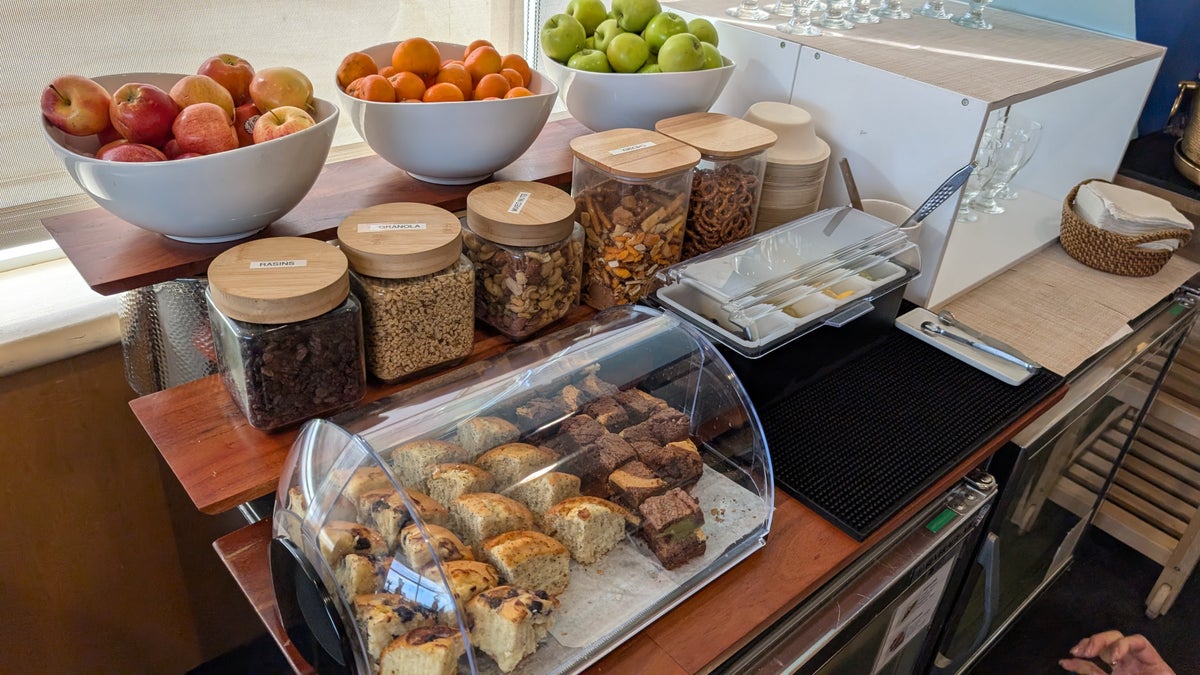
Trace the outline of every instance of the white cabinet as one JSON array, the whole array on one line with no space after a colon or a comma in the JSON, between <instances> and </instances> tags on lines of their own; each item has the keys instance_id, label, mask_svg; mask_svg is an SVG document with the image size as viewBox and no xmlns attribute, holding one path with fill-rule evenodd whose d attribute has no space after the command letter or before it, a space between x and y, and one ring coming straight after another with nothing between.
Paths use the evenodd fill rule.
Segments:
<instances>
[{"instance_id":1,"label":"white cabinet","mask_svg":"<svg viewBox=\"0 0 1200 675\"><path fill-rule=\"evenodd\" d=\"M1086 178L1113 178L1165 51L1154 45L1108 36L1015 13L988 9L994 30L978 31L919 16L905 21L890 20L814 37L797 37L776 31L780 16L759 23L731 20L723 12L734 0L681 0L663 5L686 16L707 16L718 21L722 52L739 66L714 110L739 115L758 100L788 101L812 112L819 133L832 147L831 166L848 157L862 195L918 205L953 171L970 161L990 115L1011 111L1040 121L1045 126L1036 154L1014 181L1020 199L1002 202L1009 211L973 222L955 221L958 194L926 220L920 236L924 274L909 284L907 299L932 308L992 276L1057 238L1062 200L1073 185ZM848 197L836 171L829 172L821 207L848 203ZM947 2L952 12L963 12L965 4Z\"/></svg>"}]
</instances>

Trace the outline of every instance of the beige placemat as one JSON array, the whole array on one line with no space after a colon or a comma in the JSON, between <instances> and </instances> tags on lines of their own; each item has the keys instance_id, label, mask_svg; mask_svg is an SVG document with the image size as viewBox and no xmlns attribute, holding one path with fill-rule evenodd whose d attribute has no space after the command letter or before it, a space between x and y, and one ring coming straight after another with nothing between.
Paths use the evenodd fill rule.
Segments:
<instances>
[{"instance_id":1,"label":"beige placemat","mask_svg":"<svg viewBox=\"0 0 1200 675\"><path fill-rule=\"evenodd\" d=\"M1073 259L1055 242L987 282L957 297L938 309L950 309L958 320L1017 348L1055 373L1067 375L1111 341L1129 331L1128 322L1170 294L1200 270L1200 265L1175 255L1158 274L1150 277L1123 277L1092 269Z\"/></svg>"}]
</instances>

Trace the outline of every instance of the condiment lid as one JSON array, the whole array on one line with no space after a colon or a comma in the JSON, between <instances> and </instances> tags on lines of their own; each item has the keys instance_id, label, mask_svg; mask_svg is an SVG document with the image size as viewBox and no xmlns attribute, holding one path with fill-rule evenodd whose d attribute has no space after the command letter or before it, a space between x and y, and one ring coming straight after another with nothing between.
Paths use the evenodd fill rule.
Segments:
<instances>
[{"instance_id":1,"label":"condiment lid","mask_svg":"<svg viewBox=\"0 0 1200 675\"><path fill-rule=\"evenodd\" d=\"M739 158L762 151L774 145L778 138L775 132L742 119L718 113L706 112L696 112L660 120L655 125L656 131L696 148L703 156L717 158Z\"/></svg>"},{"instance_id":2,"label":"condiment lid","mask_svg":"<svg viewBox=\"0 0 1200 675\"><path fill-rule=\"evenodd\" d=\"M618 177L641 179L652 179L679 172L695 166L701 159L699 151L688 145L657 132L643 129L621 128L577 137L571 140L570 146L575 157Z\"/></svg>"},{"instance_id":3,"label":"condiment lid","mask_svg":"<svg viewBox=\"0 0 1200 675\"><path fill-rule=\"evenodd\" d=\"M778 140L767 152L767 161L771 163L791 165L807 165L825 162L830 154L830 145L816 135L812 116L808 111L800 107L782 102L764 101L752 104L745 114L745 120L757 125L771 130L777 134Z\"/></svg>"},{"instance_id":4,"label":"condiment lid","mask_svg":"<svg viewBox=\"0 0 1200 675\"><path fill-rule=\"evenodd\" d=\"M402 202L376 205L353 212L342 221L337 230L340 245L354 270L358 273L377 278L409 278L435 273L448 267L456 261L461 253L461 230L459 220L453 213L435 206L418 203Z\"/></svg>"},{"instance_id":5,"label":"condiment lid","mask_svg":"<svg viewBox=\"0 0 1200 675\"><path fill-rule=\"evenodd\" d=\"M522 181L501 181L483 185L472 190L467 197L467 225L476 234L493 242L513 246L542 246L561 241L569 236L574 225L576 205L573 198L562 190L542 183Z\"/></svg>"},{"instance_id":6,"label":"condiment lid","mask_svg":"<svg viewBox=\"0 0 1200 675\"><path fill-rule=\"evenodd\" d=\"M251 241L235 246L218 255L208 267L209 292L216 307L233 319L254 323L277 324L301 321L321 315L339 306L349 294L348 261L339 249L327 243L304 237L275 237Z\"/></svg>"}]
</instances>

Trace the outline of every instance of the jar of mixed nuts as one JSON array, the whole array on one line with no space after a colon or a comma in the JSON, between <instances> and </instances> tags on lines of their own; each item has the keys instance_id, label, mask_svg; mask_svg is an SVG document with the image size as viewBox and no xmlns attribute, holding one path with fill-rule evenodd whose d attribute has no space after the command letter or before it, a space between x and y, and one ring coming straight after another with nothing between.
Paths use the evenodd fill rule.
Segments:
<instances>
[{"instance_id":1,"label":"jar of mixed nuts","mask_svg":"<svg viewBox=\"0 0 1200 675\"><path fill-rule=\"evenodd\" d=\"M368 372L380 380L389 383L458 363L471 352L474 342L474 267L462 253L462 237L458 219L447 210L419 203L389 203L362 209L351 214L337 227L340 246L350 260L352 289L362 302Z\"/></svg>"},{"instance_id":2,"label":"jar of mixed nuts","mask_svg":"<svg viewBox=\"0 0 1200 675\"><path fill-rule=\"evenodd\" d=\"M270 431L349 406L359 401L366 391L360 303L349 292L348 259L334 246L308 238L280 237L250 241L224 251L208 267L207 301L219 371L230 394L252 427Z\"/></svg>"},{"instance_id":3,"label":"jar of mixed nuts","mask_svg":"<svg viewBox=\"0 0 1200 675\"><path fill-rule=\"evenodd\" d=\"M636 302L647 292L649 281L658 270L680 261L693 169L700 160L700 153L690 146L654 131L624 128L577 137L570 144L574 156L572 190L585 236L583 301L597 309Z\"/></svg>"},{"instance_id":4,"label":"jar of mixed nuts","mask_svg":"<svg viewBox=\"0 0 1200 675\"><path fill-rule=\"evenodd\" d=\"M476 266L475 316L513 339L523 339L564 316L578 304L582 271L584 230L575 222L575 202L565 191L542 183L515 181L500 181L475 188L468 196L466 221L463 228L464 251Z\"/></svg>"},{"instance_id":5,"label":"jar of mixed nuts","mask_svg":"<svg viewBox=\"0 0 1200 675\"><path fill-rule=\"evenodd\" d=\"M692 175L692 183L682 257L686 259L741 239L753 233L766 165L766 151L778 140L775 132L741 119L717 113L697 112L661 120L654 126L658 132L696 148L701 153L701 159Z\"/></svg>"}]
</instances>

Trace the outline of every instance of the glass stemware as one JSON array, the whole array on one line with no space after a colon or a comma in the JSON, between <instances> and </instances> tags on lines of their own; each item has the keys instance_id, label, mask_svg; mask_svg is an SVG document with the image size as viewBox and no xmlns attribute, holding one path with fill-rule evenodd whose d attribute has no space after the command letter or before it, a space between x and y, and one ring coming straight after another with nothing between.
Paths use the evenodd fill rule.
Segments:
<instances>
[{"instance_id":1,"label":"glass stemware","mask_svg":"<svg viewBox=\"0 0 1200 675\"><path fill-rule=\"evenodd\" d=\"M1018 173L1027 165L1037 149L1042 130L1042 123L1016 114L1011 113L1007 116L1006 125L1020 130L1028 136L1027 146L1021 162L1014 173L1014 177ZM1010 200L1016 200L1020 194L1013 188L1011 180L996 195L997 199Z\"/></svg>"},{"instance_id":2,"label":"glass stemware","mask_svg":"<svg viewBox=\"0 0 1200 675\"><path fill-rule=\"evenodd\" d=\"M884 0L881 6L871 11L876 15L882 18L901 19L910 19L912 14L904 10L901 4L901 0Z\"/></svg>"},{"instance_id":3,"label":"glass stemware","mask_svg":"<svg viewBox=\"0 0 1200 675\"><path fill-rule=\"evenodd\" d=\"M983 188L992 178L996 170L996 157L1000 142L990 129L985 131L982 137L973 162L974 168L964 187L957 216L957 221L974 222L978 220L978 216L972 207L975 200Z\"/></svg>"},{"instance_id":4,"label":"glass stemware","mask_svg":"<svg viewBox=\"0 0 1200 675\"><path fill-rule=\"evenodd\" d=\"M825 11L820 20L820 25L826 28L832 28L848 30L854 28L855 24L847 19L847 11L846 0L830 0Z\"/></svg>"},{"instance_id":5,"label":"glass stemware","mask_svg":"<svg viewBox=\"0 0 1200 675\"><path fill-rule=\"evenodd\" d=\"M871 4L872 0L853 0L850 11L845 18L855 23L876 23L880 22L880 18L873 13Z\"/></svg>"},{"instance_id":6,"label":"glass stemware","mask_svg":"<svg viewBox=\"0 0 1200 675\"><path fill-rule=\"evenodd\" d=\"M983 9L993 0L968 0L968 11L960 16L955 17L950 19L952 23L963 27L982 30L991 30L994 26L983 18Z\"/></svg>"},{"instance_id":7,"label":"glass stemware","mask_svg":"<svg viewBox=\"0 0 1200 675\"><path fill-rule=\"evenodd\" d=\"M922 7L913 11L913 13L931 18L940 19L950 19L953 15L945 11L944 4L944 0L927 0Z\"/></svg>"},{"instance_id":8,"label":"glass stemware","mask_svg":"<svg viewBox=\"0 0 1200 675\"><path fill-rule=\"evenodd\" d=\"M1006 208L997 203L996 196L1008 183L1021 164L1028 149L1029 136L1022 130L1012 128L1005 124L999 144L993 151L995 170L974 200L973 206L982 212L994 215L1004 213Z\"/></svg>"},{"instance_id":9,"label":"glass stemware","mask_svg":"<svg viewBox=\"0 0 1200 675\"><path fill-rule=\"evenodd\" d=\"M776 26L782 32L795 35L816 36L821 35L821 30L812 23L812 13L815 9L816 3L811 0L791 0L791 17L788 22Z\"/></svg>"},{"instance_id":10,"label":"glass stemware","mask_svg":"<svg viewBox=\"0 0 1200 675\"><path fill-rule=\"evenodd\" d=\"M760 8L758 0L740 0L737 6L726 9L726 14L733 17L746 20L760 21L769 18L770 14L766 11Z\"/></svg>"}]
</instances>

